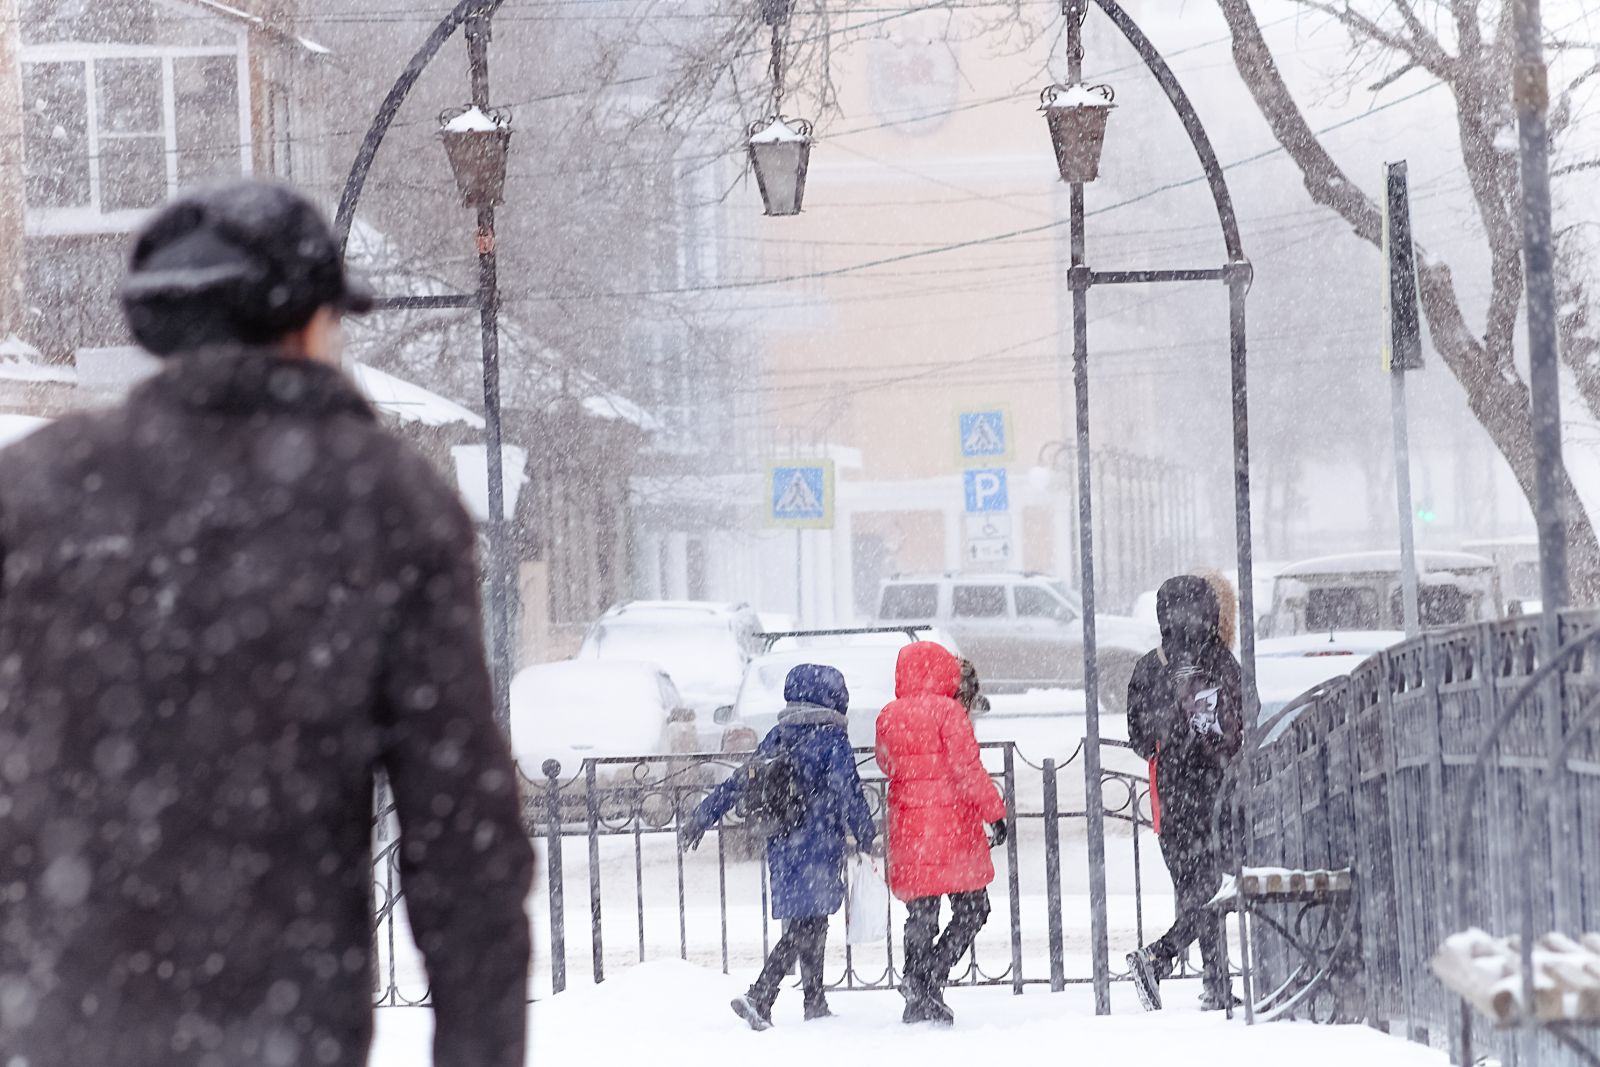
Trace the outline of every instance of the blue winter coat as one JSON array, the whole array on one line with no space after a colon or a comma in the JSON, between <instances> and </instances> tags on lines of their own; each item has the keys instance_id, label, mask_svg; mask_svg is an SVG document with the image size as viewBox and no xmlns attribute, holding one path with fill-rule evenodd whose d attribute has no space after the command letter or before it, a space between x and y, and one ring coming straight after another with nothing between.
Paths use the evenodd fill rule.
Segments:
<instances>
[{"instance_id":1,"label":"blue winter coat","mask_svg":"<svg viewBox=\"0 0 1600 1067\"><path fill-rule=\"evenodd\" d=\"M845 887L843 871L848 832L862 851L870 848L877 835L847 736L845 715L830 708L804 703L791 703L757 748L764 757L787 751L805 799L805 822L789 834L768 840L767 854L772 895L772 918L784 920L834 914L844 902ZM742 776L736 775L715 789L697 809L692 819L701 827L710 827L736 806L742 786Z\"/></svg>"}]
</instances>

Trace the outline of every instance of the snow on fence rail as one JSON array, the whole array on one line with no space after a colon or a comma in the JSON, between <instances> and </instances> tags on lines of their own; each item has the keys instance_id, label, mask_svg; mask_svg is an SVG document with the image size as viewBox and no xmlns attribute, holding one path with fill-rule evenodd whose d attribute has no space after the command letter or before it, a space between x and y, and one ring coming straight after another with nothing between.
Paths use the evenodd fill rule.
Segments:
<instances>
[{"instance_id":1,"label":"snow on fence rail","mask_svg":"<svg viewBox=\"0 0 1600 1067\"><path fill-rule=\"evenodd\" d=\"M1489 731L1542 661L1538 617L1525 617L1424 635L1372 657L1348 678L1325 684L1289 705L1257 735L1274 738L1254 761L1245 853L1247 864L1352 870L1357 884L1362 953L1360 981L1352 986L1358 1013L1383 1028L1444 1049L1460 1041L1461 1001L1429 970L1429 961L1453 933L1475 927L1501 934L1517 931L1526 885L1541 931L1576 928L1600 908L1600 735L1584 717L1600 694L1600 650L1569 656L1551 681L1494 739ZM1479 1047L1509 1066L1535 1056L1544 1065L1592 1062L1551 1034L1523 1030L1492 1035ZM1551 792L1552 817L1547 825L1523 817L1550 764L1546 712L1553 700L1568 739ZM1267 944L1256 961L1258 988L1269 988L1294 962ZM1600 612L1564 613L1559 624L1565 649L1600 625ZM1482 798L1469 805L1481 749L1483 757ZM1560 847L1551 849L1548 825L1560 826ZM1464 818L1468 833L1456 842L1457 821Z\"/></svg>"}]
</instances>

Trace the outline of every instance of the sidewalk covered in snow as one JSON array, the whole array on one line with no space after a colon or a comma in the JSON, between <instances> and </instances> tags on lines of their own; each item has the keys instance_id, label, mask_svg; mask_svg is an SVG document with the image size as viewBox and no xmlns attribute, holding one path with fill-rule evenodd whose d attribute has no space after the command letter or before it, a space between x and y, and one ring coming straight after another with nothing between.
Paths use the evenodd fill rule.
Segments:
<instances>
[{"instance_id":1,"label":"sidewalk covered in snow","mask_svg":"<svg viewBox=\"0 0 1600 1067\"><path fill-rule=\"evenodd\" d=\"M609 1064L708 1065L761 1063L762 1067L812 1067L831 1062L859 1064L911 1063L921 1067L958 1067L1059 1061L1087 1067L1181 1065L1188 1067L1278 1063L1306 1067L1349 1067L1352 1063L1398 1067L1445 1067L1445 1055L1365 1027L1285 1023L1248 1027L1241 1021L1191 1011L1141 1012L1130 988L1118 987L1111 1017L1096 1017L1087 987L1015 997L1002 990L951 989L948 997L959 1018L951 1030L901 1024L902 999L892 992L834 993L829 997L838 1018L803 1024L798 993L787 990L778 1000L773 1031L753 1034L728 1008L729 999L743 991L750 976L726 976L679 961L634 966L599 986L583 986L531 1006L529 1064ZM372 1067L425 1067L430 1061L431 1013L424 1008L380 1008Z\"/></svg>"}]
</instances>

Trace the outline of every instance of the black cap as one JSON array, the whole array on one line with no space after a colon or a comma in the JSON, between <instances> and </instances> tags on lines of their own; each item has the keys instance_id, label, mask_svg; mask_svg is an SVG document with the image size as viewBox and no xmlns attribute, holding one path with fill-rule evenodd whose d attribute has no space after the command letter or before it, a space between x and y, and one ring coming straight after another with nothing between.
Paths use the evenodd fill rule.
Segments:
<instances>
[{"instance_id":1,"label":"black cap","mask_svg":"<svg viewBox=\"0 0 1600 1067\"><path fill-rule=\"evenodd\" d=\"M120 296L133 338L154 354L165 355L202 346L227 343L266 344L303 327L320 307L331 306L344 313L363 313L373 306L372 292L347 274L336 238L322 213L295 189L277 182L249 179L203 188L181 196L159 211L137 238Z\"/></svg>"}]
</instances>

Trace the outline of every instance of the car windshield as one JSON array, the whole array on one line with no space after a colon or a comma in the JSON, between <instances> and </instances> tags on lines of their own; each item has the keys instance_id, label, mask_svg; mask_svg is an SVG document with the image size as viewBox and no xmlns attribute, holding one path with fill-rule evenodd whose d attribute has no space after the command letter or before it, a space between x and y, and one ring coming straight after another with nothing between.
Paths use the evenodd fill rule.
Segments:
<instances>
[{"instance_id":1,"label":"car windshield","mask_svg":"<svg viewBox=\"0 0 1600 1067\"><path fill-rule=\"evenodd\" d=\"M1083 610L1081 596L1064 581L1059 579L1047 583L1053 590L1066 600L1073 610L1074 614L1081 617Z\"/></svg>"},{"instance_id":2,"label":"car windshield","mask_svg":"<svg viewBox=\"0 0 1600 1067\"><path fill-rule=\"evenodd\" d=\"M666 672L688 700L699 702L702 698L728 701L737 689L744 664L734 634L727 624L609 623L600 625L584 650L588 657L609 660L626 660L653 663Z\"/></svg>"}]
</instances>

